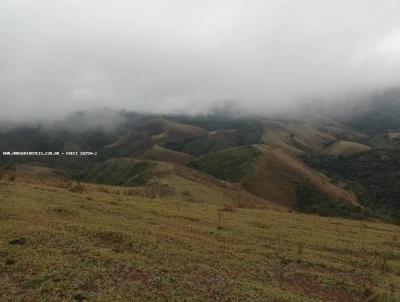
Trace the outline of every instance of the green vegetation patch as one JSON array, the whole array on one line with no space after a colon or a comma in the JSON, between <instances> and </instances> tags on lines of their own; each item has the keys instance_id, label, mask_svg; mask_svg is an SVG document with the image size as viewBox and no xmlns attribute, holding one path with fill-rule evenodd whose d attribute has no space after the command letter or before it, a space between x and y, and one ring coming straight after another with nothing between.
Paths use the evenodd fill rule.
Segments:
<instances>
[{"instance_id":1,"label":"green vegetation patch","mask_svg":"<svg viewBox=\"0 0 400 302\"><path fill-rule=\"evenodd\" d=\"M333 217L343 217L359 219L368 217L368 213L360 207L353 207L339 200L334 200L326 196L309 184L300 184L297 189L297 198L298 200L297 209L302 212L310 214L318 214L322 216Z\"/></svg>"},{"instance_id":2,"label":"green vegetation patch","mask_svg":"<svg viewBox=\"0 0 400 302\"><path fill-rule=\"evenodd\" d=\"M245 147L241 147L224 150L209 154L195 161L190 164L191 167L221 179L234 182L238 182L245 176L254 171L255 167L255 162L258 152L254 147L249 146Z\"/></svg>"},{"instance_id":3,"label":"green vegetation patch","mask_svg":"<svg viewBox=\"0 0 400 302\"><path fill-rule=\"evenodd\" d=\"M255 123L250 123L247 125L238 129L232 130L224 130L211 132L198 138L166 144L165 147L190 154L196 156L198 156L217 151L229 148L254 144L258 143L263 133L263 128L261 124L257 122Z\"/></svg>"},{"instance_id":4,"label":"green vegetation patch","mask_svg":"<svg viewBox=\"0 0 400 302\"><path fill-rule=\"evenodd\" d=\"M312 155L303 156L303 158L308 165L323 172L331 178L335 180L345 182L349 184L352 190L358 194L361 204L374 210L375 214L384 219L393 219L400 223L400 203L399 199L400 193L400 150L379 149L347 156L332 156L322 155L318 156Z\"/></svg>"},{"instance_id":5,"label":"green vegetation patch","mask_svg":"<svg viewBox=\"0 0 400 302\"><path fill-rule=\"evenodd\" d=\"M84 181L92 182L111 185L128 186L136 186L143 185L146 183L148 176L146 172L157 164L149 161L139 161L128 159L119 159L117 160L110 160L103 163L95 166L85 171L79 178Z\"/></svg>"}]
</instances>

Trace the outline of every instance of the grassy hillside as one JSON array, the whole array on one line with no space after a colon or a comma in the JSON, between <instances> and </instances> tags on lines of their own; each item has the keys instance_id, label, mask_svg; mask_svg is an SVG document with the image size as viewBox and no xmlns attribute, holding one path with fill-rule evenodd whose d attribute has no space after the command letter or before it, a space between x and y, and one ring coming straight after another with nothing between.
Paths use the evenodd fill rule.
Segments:
<instances>
[{"instance_id":1,"label":"grassy hillside","mask_svg":"<svg viewBox=\"0 0 400 302\"><path fill-rule=\"evenodd\" d=\"M205 134L207 131L201 128L195 126L179 123L165 119L160 118L156 119L151 119L147 120L145 124L144 129L159 129L157 134L150 136L156 144L162 145L166 145L173 142L175 143L195 138Z\"/></svg>"},{"instance_id":2,"label":"grassy hillside","mask_svg":"<svg viewBox=\"0 0 400 302\"><path fill-rule=\"evenodd\" d=\"M230 148L254 144L258 143L262 135L263 131L262 124L258 123L251 123L243 127L236 129L213 131L195 139L167 144L165 146L176 150L191 154L194 156L200 156L208 153Z\"/></svg>"},{"instance_id":3,"label":"grassy hillside","mask_svg":"<svg viewBox=\"0 0 400 302\"><path fill-rule=\"evenodd\" d=\"M249 123L255 122L253 120L237 118L231 118L227 116L206 115L188 116L187 115L177 116L172 115L164 117L172 120L184 124L196 126L205 129L209 131L222 130L228 130L237 129L241 128L245 126Z\"/></svg>"},{"instance_id":4,"label":"grassy hillside","mask_svg":"<svg viewBox=\"0 0 400 302\"><path fill-rule=\"evenodd\" d=\"M157 166L156 162L128 159L113 159L91 167L80 173L79 178L82 181L113 185L127 186L144 185L151 176L151 170Z\"/></svg>"},{"instance_id":5,"label":"grassy hillside","mask_svg":"<svg viewBox=\"0 0 400 302\"><path fill-rule=\"evenodd\" d=\"M253 173L247 176L243 184L245 188L255 195L285 206L294 207L298 204L297 192L299 185L310 184L319 191L328 197L340 202L344 202L352 206L357 205L357 197L350 191L348 191L333 183L326 177L307 166L300 160L295 157L289 155L279 149L264 146L258 148L261 155L257 158L256 164L256 168Z\"/></svg>"},{"instance_id":6,"label":"grassy hillside","mask_svg":"<svg viewBox=\"0 0 400 302\"><path fill-rule=\"evenodd\" d=\"M233 208L206 203L189 202L174 198L151 200L140 196L126 195L118 187L99 190L89 187L82 193L75 193L61 188L2 181L0 185L0 301L84 301L184 301L306 301L370 301L391 302L398 301L400 292L400 246L398 236L400 229L394 225L327 218L265 210Z\"/></svg>"},{"instance_id":7,"label":"grassy hillside","mask_svg":"<svg viewBox=\"0 0 400 302\"><path fill-rule=\"evenodd\" d=\"M172 150L167 149L159 146L155 146L150 150L146 151L144 154L140 155L141 160L142 159L147 159L157 161L170 162L185 165L189 163L189 162L193 160L192 156L188 154Z\"/></svg>"},{"instance_id":8,"label":"grassy hillside","mask_svg":"<svg viewBox=\"0 0 400 302\"><path fill-rule=\"evenodd\" d=\"M366 139L366 135L350 128L334 120L324 117L317 117L310 116L305 118L278 120L263 120L264 129L264 133L261 139L261 142L271 146L280 148L287 153L293 155L297 155L305 153L317 153L322 151L328 146L340 140L349 141L361 141Z\"/></svg>"},{"instance_id":9,"label":"grassy hillside","mask_svg":"<svg viewBox=\"0 0 400 302\"><path fill-rule=\"evenodd\" d=\"M192 162L190 166L203 172L224 180L241 183L243 187L256 196L286 207L296 207L298 203L298 186L305 184L310 184L317 190L340 205L344 203L352 208L357 205L357 197L351 192L331 182L328 178L306 166L302 161L285 153L278 149L265 146L250 146L227 149L206 155Z\"/></svg>"},{"instance_id":10,"label":"grassy hillside","mask_svg":"<svg viewBox=\"0 0 400 302\"><path fill-rule=\"evenodd\" d=\"M301 121L272 121L268 120L263 123L264 127L264 131L261 142L270 146L277 147L290 154L294 155L311 152L318 152L323 149L327 145L332 143L337 140L334 136L327 131L321 128L321 125L317 123L308 122L300 120Z\"/></svg>"},{"instance_id":11,"label":"grassy hillside","mask_svg":"<svg viewBox=\"0 0 400 302\"><path fill-rule=\"evenodd\" d=\"M371 150L371 147L370 147L366 145L354 142L341 140L329 146L322 151L323 154L332 155L347 155L366 151Z\"/></svg>"},{"instance_id":12,"label":"grassy hillside","mask_svg":"<svg viewBox=\"0 0 400 302\"><path fill-rule=\"evenodd\" d=\"M192 162L190 165L193 168L221 179L233 182L239 182L242 178L251 173L255 170L255 162L258 152L254 147L248 146L246 147L242 147L227 149L206 155Z\"/></svg>"},{"instance_id":13,"label":"grassy hillside","mask_svg":"<svg viewBox=\"0 0 400 302\"><path fill-rule=\"evenodd\" d=\"M126 187L134 187L134 191L139 191L144 194L150 180L154 178L169 186L173 189L174 195L183 200L194 202L218 204L228 201L240 207L253 207L275 209L283 209L280 206L273 203L268 200L259 198L251 194L239 186L223 181L209 175L178 164L145 160L121 159L114 159L92 167L82 172L78 177L79 180L89 182L93 184L99 184L116 185ZM17 179L24 179L25 175L16 173ZM5 174L5 180L9 176Z\"/></svg>"}]
</instances>

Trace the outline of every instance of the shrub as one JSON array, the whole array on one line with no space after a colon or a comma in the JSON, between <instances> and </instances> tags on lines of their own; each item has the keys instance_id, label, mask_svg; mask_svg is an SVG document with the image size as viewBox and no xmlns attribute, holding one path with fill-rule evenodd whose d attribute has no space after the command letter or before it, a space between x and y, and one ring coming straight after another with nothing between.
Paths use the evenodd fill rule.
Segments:
<instances>
[{"instance_id":1,"label":"shrub","mask_svg":"<svg viewBox=\"0 0 400 302\"><path fill-rule=\"evenodd\" d=\"M162 198L167 196L174 195L176 192L175 188L171 185L162 183L158 178L154 177L147 182L146 187L146 196L152 198L152 199L157 197Z\"/></svg>"},{"instance_id":2,"label":"shrub","mask_svg":"<svg viewBox=\"0 0 400 302\"><path fill-rule=\"evenodd\" d=\"M84 191L84 186L82 184L78 183L76 184L70 188L70 191L76 193L83 193Z\"/></svg>"},{"instance_id":3,"label":"shrub","mask_svg":"<svg viewBox=\"0 0 400 302\"><path fill-rule=\"evenodd\" d=\"M236 210L233 205L228 204L226 205L218 211L227 212L236 212Z\"/></svg>"}]
</instances>

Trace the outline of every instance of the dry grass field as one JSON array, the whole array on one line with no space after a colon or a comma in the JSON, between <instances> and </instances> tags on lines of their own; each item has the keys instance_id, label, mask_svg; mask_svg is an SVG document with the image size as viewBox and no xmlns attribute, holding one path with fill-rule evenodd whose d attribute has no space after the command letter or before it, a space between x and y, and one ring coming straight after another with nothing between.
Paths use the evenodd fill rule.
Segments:
<instances>
[{"instance_id":1,"label":"dry grass field","mask_svg":"<svg viewBox=\"0 0 400 302\"><path fill-rule=\"evenodd\" d=\"M105 186L90 186L82 183L82 190L71 190L60 186L4 180L0 184L0 301L382 301L399 301L400 287L400 242L398 226L380 223L328 218L278 211L234 207L231 203L216 203L201 199L186 200L179 195L161 199L150 199L142 196L139 191Z\"/></svg>"}]
</instances>

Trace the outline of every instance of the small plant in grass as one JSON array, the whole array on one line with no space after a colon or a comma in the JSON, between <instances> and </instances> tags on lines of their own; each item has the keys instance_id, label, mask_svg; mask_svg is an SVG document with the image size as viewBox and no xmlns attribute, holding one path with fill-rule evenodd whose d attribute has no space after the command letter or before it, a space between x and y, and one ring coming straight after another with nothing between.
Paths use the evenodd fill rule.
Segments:
<instances>
[{"instance_id":1,"label":"small plant in grass","mask_svg":"<svg viewBox=\"0 0 400 302\"><path fill-rule=\"evenodd\" d=\"M390 244L394 247L397 246L399 242L399 238L398 235L394 235L392 238L392 243Z\"/></svg>"},{"instance_id":2,"label":"small plant in grass","mask_svg":"<svg viewBox=\"0 0 400 302\"><path fill-rule=\"evenodd\" d=\"M393 297L394 296L396 291L396 286L392 283L389 285L390 293Z\"/></svg>"},{"instance_id":3,"label":"small plant in grass","mask_svg":"<svg viewBox=\"0 0 400 302\"><path fill-rule=\"evenodd\" d=\"M130 189L126 189L122 191L123 195L128 196L138 195L139 193L140 192L136 189L128 188ZM120 195L119 191L118 190L118 195Z\"/></svg>"},{"instance_id":4,"label":"small plant in grass","mask_svg":"<svg viewBox=\"0 0 400 302\"><path fill-rule=\"evenodd\" d=\"M226 205L218 211L227 212L236 212L236 210L234 206L229 204Z\"/></svg>"},{"instance_id":5,"label":"small plant in grass","mask_svg":"<svg viewBox=\"0 0 400 302\"><path fill-rule=\"evenodd\" d=\"M85 189L83 185L79 183L78 183L74 185L69 189L71 192L78 193L83 193Z\"/></svg>"},{"instance_id":6,"label":"small plant in grass","mask_svg":"<svg viewBox=\"0 0 400 302\"><path fill-rule=\"evenodd\" d=\"M220 208L218 211L217 220L217 228L218 230L222 230L222 224L223 210L222 212Z\"/></svg>"},{"instance_id":7,"label":"small plant in grass","mask_svg":"<svg viewBox=\"0 0 400 302\"><path fill-rule=\"evenodd\" d=\"M105 193L110 193L110 190L105 187L100 186L96 188L97 191Z\"/></svg>"},{"instance_id":8,"label":"small plant in grass","mask_svg":"<svg viewBox=\"0 0 400 302\"><path fill-rule=\"evenodd\" d=\"M249 207L249 206L248 202L247 202L243 200L239 201L237 204L237 208L245 208Z\"/></svg>"},{"instance_id":9,"label":"small plant in grass","mask_svg":"<svg viewBox=\"0 0 400 302\"><path fill-rule=\"evenodd\" d=\"M190 191L187 190L183 190L185 191L182 191L182 195L187 196L191 196L191 195Z\"/></svg>"},{"instance_id":10,"label":"small plant in grass","mask_svg":"<svg viewBox=\"0 0 400 302\"><path fill-rule=\"evenodd\" d=\"M175 188L171 185L162 183L158 178L154 177L147 182L146 187L146 196L152 199L156 198L157 197L161 198L174 195L176 192Z\"/></svg>"},{"instance_id":11,"label":"small plant in grass","mask_svg":"<svg viewBox=\"0 0 400 302\"><path fill-rule=\"evenodd\" d=\"M297 243L298 247L298 255L301 256L303 255L304 246L304 242L299 242Z\"/></svg>"},{"instance_id":12,"label":"small plant in grass","mask_svg":"<svg viewBox=\"0 0 400 302\"><path fill-rule=\"evenodd\" d=\"M388 257L387 253L384 253L382 257L381 268L380 267L381 274L384 274L386 272L387 268L387 263Z\"/></svg>"}]
</instances>

